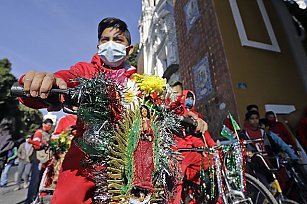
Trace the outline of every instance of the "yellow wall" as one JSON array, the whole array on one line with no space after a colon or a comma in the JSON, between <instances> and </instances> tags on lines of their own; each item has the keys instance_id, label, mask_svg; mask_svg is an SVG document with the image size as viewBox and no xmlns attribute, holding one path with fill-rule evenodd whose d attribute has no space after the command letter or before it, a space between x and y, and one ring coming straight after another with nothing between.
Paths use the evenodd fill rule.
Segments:
<instances>
[{"instance_id":1,"label":"yellow wall","mask_svg":"<svg viewBox=\"0 0 307 204\"><path fill-rule=\"evenodd\" d=\"M246 105L251 104L257 104L260 108L260 115L264 117L264 104L293 104L297 107L296 116L289 117L293 125L297 120L300 113L307 104L307 96L301 79L293 58L280 22L269 0L264 0L265 5L276 37L281 51L280 53L249 47L242 47L228 0L214 0L218 19L231 76L237 103L238 111L241 124L244 119L245 109ZM255 0L238 0L239 9L244 8L244 12L241 13L244 20L246 31L250 39L266 42L270 39L264 29L264 25L260 16L259 12L256 8ZM247 83L247 89L237 89L238 82L243 82Z\"/></svg>"}]
</instances>

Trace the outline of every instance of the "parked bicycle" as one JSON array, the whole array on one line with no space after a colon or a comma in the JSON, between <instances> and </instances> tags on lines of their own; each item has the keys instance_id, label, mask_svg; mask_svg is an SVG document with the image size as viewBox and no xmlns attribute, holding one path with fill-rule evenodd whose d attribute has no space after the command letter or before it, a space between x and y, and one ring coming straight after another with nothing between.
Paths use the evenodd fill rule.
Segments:
<instances>
[{"instance_id":1,"label":"parked bicycle","mask_svg":"<svg viewBox=\"0 0 307 204\"><path fill-rule=\"evenodd\" d=\"M197 152L202 153L207 153L212 155L216 155L223 152L222 160L220 165L221 181L216 181L217 182L209 187L208 179L203 180L200 184L185 180L184 184L184 188L190 192L188 196L192 199L196 199L196 203L200 204L204 204L215 203L218 196L222 196L223 203L227 204L242 203L269 203L276 204L278 203L274 197L271 193L258 179L251 175L247 173L239 172L231 168L232 164L229 163L233 162L229 156L233 154L238 146L238 142L237 142L226 145L219 146L215 148L209 148L205 147L201 148L189 148L179 149L180 152L187 151ZM238 185L238 178L240 184L240 180L244 178L245 182L244 187ZM239 155L235 155L235 159L239 157ZM202 185L208 187L204 189ZM209 193L215 192L214 195ZM218 182L219 182L223 185L219 185ZM208 175L204 177L208 177Z\"/></svg>"},{"instance_id":2,"label":"parked bicycle","mask_svg":"<svg viewBox=\"0 0 307 204\"><path fill-rule=\"evenodd\" d=\"M296 161L293 161L288 158L282 157L276 157L277 170L278 169L284 169L287 175L288 179L286 182L286 187L283 193L286 197L292 198L301 204L307 204L307 184L304 176L303 173L299 167L305 164L301 164Z\"/></svg>"}]
</instances>

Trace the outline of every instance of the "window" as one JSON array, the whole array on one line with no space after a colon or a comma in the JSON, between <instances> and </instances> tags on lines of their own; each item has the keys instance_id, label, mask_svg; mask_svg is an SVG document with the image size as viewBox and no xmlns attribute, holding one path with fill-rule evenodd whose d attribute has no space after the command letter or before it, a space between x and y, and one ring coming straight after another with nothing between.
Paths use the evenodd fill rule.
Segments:
<instances>
[{"instance_id":1,"label":"window","mask_svg":"<svg viewBox=\"0 0 307 204\"><path fill-rule=\"evenodd\" d=\"M231 8L234 18L235 22L239 35L242 47L243 46L247 46L261 49L268 50L276 52L280 52L280 49L277 41L269 18L264 5L263 0L257 0L257 3L267 31L270 38L271 44L249 40L245 30L238 6L237 4L237 0L229 0Z\"/></svg>"}]
</instances>

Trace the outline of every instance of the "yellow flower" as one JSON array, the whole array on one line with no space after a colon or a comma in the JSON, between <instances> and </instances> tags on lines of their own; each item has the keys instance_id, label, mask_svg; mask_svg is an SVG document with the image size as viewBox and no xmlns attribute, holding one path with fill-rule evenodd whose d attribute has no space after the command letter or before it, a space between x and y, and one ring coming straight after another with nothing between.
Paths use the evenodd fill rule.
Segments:
<instances>
[{"instance_id":1,"label":"yellow flower","mask_svg":"<svg viewBox=\"0 0 307 204\"><path fill-rule=\"evenodd\" d=\"M65 143L66 142L66 138L65 137L61 137L60 139L60 143Z\"/></svg>"},{"instance_id":2,"label":"yellow flower","mask_svg":"<svg viewBox=\"0 0 307 204\"><path fill-rule=\"evenodd\" d=\"M124 92L124 96L125 100L129 103L132 102L134 95L132 91L130 90L128 90L125 94Z\"/></svg>"},{"instance_id":3,"label":"yellow flower","mask_svg":"<svg viewBox=\"0 0 307 204\"><path fill-rule=\"evenodd\" d=\"M148 96L155 92L159 95L161 95L165 90L166 85L166 81L162 78L158 76L153 75L149 75L143 74L145 75L134 74L133 77L133 81L134 81L138 84L139 88L140 91L144 94Z\"/></svg>"}]
</instances>

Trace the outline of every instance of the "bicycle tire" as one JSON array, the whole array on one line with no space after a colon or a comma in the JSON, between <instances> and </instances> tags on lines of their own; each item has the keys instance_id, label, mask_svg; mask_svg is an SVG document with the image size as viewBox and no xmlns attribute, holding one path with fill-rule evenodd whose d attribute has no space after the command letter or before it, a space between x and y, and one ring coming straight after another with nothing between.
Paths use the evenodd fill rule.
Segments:
<instances>
[{"instance_id":1,"label":"bicycle tire","mask_svg":"<svg viewBox=\"0 0 307 204\"><path fill-rule=\"evenodd\" d=\"M285 199L280 202L283 204L299 204L299 203L293 200L287 199Z\"/></svg>"},{"instance_id":2,"label":"bicycle tire","mask_svg":"<svg viewBox=\"0 0 307 204\"><path fill-rule=\"evenodd\" d=\"M246 178L246 191L244 194L246 197L251 199L253 203L258 204L265 203L278 204L277 200L274 197L268 189L257 179L251 175L247 173L245 174ZM262 201L263 198L263 203Z\"/></svg>"}]
</instances>

